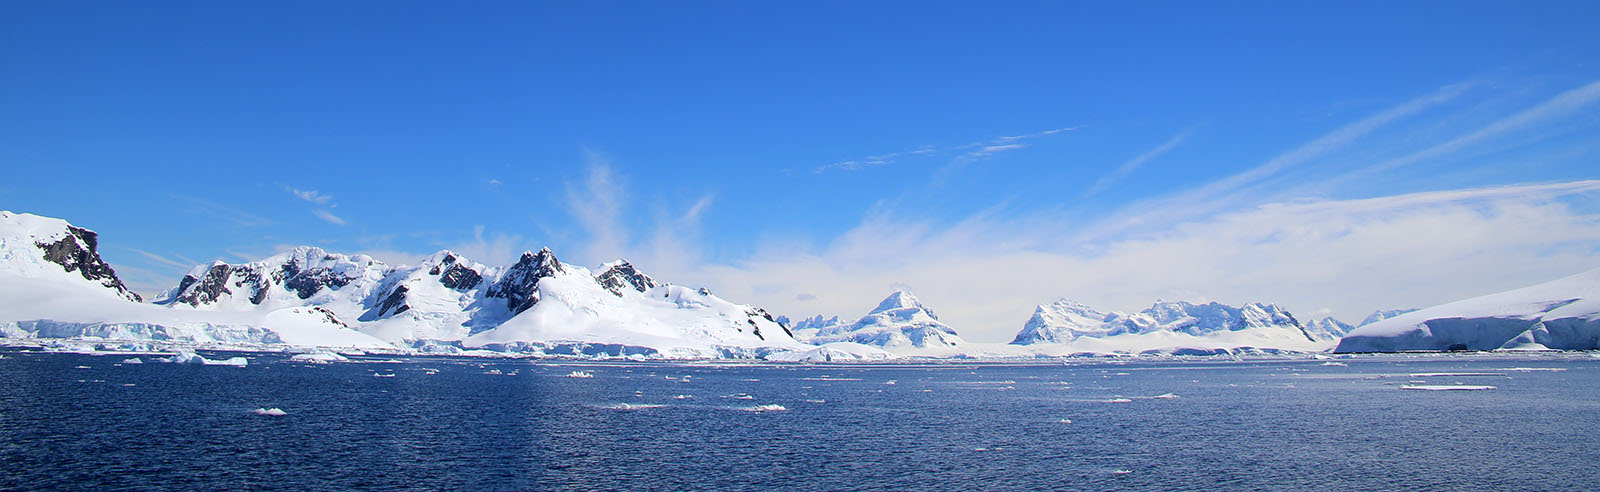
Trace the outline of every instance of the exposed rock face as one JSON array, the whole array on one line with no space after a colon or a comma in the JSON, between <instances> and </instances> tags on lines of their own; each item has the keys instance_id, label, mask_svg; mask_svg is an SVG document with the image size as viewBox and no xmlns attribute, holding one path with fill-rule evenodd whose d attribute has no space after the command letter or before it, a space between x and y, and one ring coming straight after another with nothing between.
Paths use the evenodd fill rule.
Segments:
<instances>
[{"instance_id":1,"label":"exposed rock face","mask_svg":"<svg viewBox=\"0 0 1600 492\"><path fill-rule=\"evenodd\" d=\"M624 289L631 289L643 293L658 285L648 276L636 270L631 264L624 260L610 265L594 278L605 288L620 296Z\"/></svg>"},{"instance_id":2,"label":"exposed rock face","mask_svg":"<svg viewBox=\"0 0 1600 492\"><path fill-rule=\"evenodd\" d=\"M463 291L475 288L482 282L482 275L471 268L458 263L455 255L447 255L441 263L433 268L429 273L439 275L440 284L455 290ZM442 267L444 272L439 272Z\"/></svg>"},{"instance_id":3,"label":"exposed rock face","mask_svg":"<svg viewBox=\"0 0 1600 492\"><path fill-rule=\"evenodd\" d=\"M233 270L231 265L220 263L216 263L206 271L203 277L197 279L191 275L187 275L180 283L180 294L174 297L174 301L196 306L213 303L220 299L225 294L232 294L226 284Z\"/></svg>"},{"instance_id":4,"label":"exposed rock face","mask_svg":"<svg viewBox=\"0 0 1600 492\"><path fill-rule=\"evenodd\" d=\"M300 247L259 261L243 264L230 264L215 262L202 272L198 268L185 276L162 304L182 303L197 307L223 302L228 296L242 296L254 305L261 305L272 297L272 292L292 293L296 299L306 300L328 290L335 290L345 287L371 270L379 276L388 269L384 265L364 256L347 257L328 253L316 247Z\"/></svg>"},{"instance_id":5,"label":"exposed rock face","mask_svg":"<svg viewBox=\"0 0 1600 492\"><path fill-rule=\"evenodd\" d=\"M136 302L143 300L137 294L129 291L116 275L112 267L104 262L97 253L97 234L89 230L73 226L67 226L67 234L59 240L52 243L39 242L35 245L41 249L46 260L61 266L68 272L78 272L84 279L97 282L106 287L115 290L121 296Z\"/></svg>"},{"instance_id":6,"label":"exposed rock face","mask_svg":"<svg viewBox=\"0 0 1600 492\"><path fill-rule=\"evenodd\" d=\"M406 285L399 285L388 295L387 295L379 306L377 315L380 317L402 313L410 309L410 306L406 304L406 295L409 289Z\"/></svg>"},{"instance_id":7,"label":"exposed rock face","mask_svg":"<svg viewBox=\"0 0 1600 492\"><path fill-rule=\"evenodd\" d=\"M547 247L536 254L525 252L517 263L508 268L498 281L489 287L485 293L485 297L505 299L508 308L513 314L518 314L530 308L538 302L538 279L552 277L559 273L565 273L565 269Z\"/></svg>"}]
</instances>

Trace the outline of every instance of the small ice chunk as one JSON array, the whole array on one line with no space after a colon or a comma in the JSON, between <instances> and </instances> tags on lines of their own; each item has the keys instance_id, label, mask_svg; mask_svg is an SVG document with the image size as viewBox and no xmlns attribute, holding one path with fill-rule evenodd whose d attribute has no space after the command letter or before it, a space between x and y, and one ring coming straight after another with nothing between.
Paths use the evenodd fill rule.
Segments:
<instances>
[{"instance_id":1,"label":"small ice chunk","mask_svg":"<svg viewBox=\"0 0 1600 492\"><path fill-rule=\"evenodd\" d=\"M740 410L759 413L764 412L786 411L788 409L782 405L774 404L765 404L763 405L757 405L749 407L741 407Z\"/></svg>"},{"instance_id":2,"label":"small ice chunk","mask_svg":"<svg viewBox=\"0 0 1600 492\"><path fill-rule=\"evenodd\" d=\"M125 364L143 364L143 362L140 358L134 357L136 358L131 358L125 359L120 363Z\"/></svg>"},{"instance_id":3,"label":"small ice chunk","mask_svg":"<svg viewBox=\"0 0 1600 492\"><path fill-rule=\"evenodd\" d=\"M253 414L265 416L284 416L288 413L279 408L258 408L251 411Z\"/></svg>"},{"instance_id":4,"label":"small ice chunk","mask_svg":"<svg viewBox=\"0 0 1600 492\"><path fill-rule=\"evenodd\" d=\"M1167 393L1159 395L1157 395L1150 398L1157 399L1177 399L1180 397L1173 393Z\"/></svg>"},{"instance_id":5,"label":"small ice chunk","mask_svg":"<svg viewBox=\"0 0 1600 492\"><path fill-rule=\"evenodd\" d=\"M586 371L575 370L568 373L565 377L572 378L592 378L595 376L591 373Z\"/></svg>"}]
</instances>

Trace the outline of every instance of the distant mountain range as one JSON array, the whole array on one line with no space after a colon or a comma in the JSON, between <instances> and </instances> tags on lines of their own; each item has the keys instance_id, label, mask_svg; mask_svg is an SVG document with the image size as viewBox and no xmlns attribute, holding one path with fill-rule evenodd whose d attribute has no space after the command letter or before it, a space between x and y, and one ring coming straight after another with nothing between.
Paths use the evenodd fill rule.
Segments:
<instances>
[{"instance_id":1,"label":"distant mountain range","mask_svg":"<svg viewBox=\"0 0 1600 492\"><path fill-rule=\"evenodd\" d=\"M900 356L1027 356L1102 353L1216 353L1240 350L1353 352L1415 350L1600 349L1599 270L1524 289L1418 310L1381 310L1367 317L1358 328L1328 317L1302 322L1284 308L1268 303L1229 304L1161 301L1134 313L1102 311L1065 298L1038 306L1009 346L970 344L910 292L895 291L863 316L850 321L819 315L794 322L757 307L727 301L706 290L662 283L622 259L591 269L560 262L549 249L525 253L511 265L490 267L442 250L412 265L391 266L365 255L345 255L302 246L248 264L217 262L197 266L148 304L128 289L98 254L99 235L59 219L0 211L0 337L94 341L102 343L180 343L244 348L269 346L336 347L432 353L470 352L653 358L761 358L796 361L869 360Z\"/></svg>"}]
</instances>

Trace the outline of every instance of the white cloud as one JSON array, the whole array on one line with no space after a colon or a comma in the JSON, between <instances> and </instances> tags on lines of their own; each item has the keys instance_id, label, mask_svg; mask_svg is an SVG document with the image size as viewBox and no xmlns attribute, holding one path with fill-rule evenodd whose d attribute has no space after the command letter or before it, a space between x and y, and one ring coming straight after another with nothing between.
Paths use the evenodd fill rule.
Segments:
<instances>
[{"instance_id":1,"label":"white cloud","mask_svg":"<svg viewBox=\"0 0 1600 492\"><path fill-rule=\"evenodd\" d=\"M469 241L464 241L453 243L446 248L471 260L491 266L501 266L510 264L518 259L523 252L527 250L523 238L519 235L498 232L492 233L486 233L486 228L480 224L474 227L473 238Z\"/></svg>"},{"instance_id":2,"label":"white cloud","mask_svg":"<svg viewBox=\"0 0 1600 492\"><path fill-rule=\"evenodd\" d=\"M1275 204L1193 220L1103 242L1052 245L1055 233L1026 220L973 219L946 229L874 216L818 253L758 258L700 269L701 282L728 298L765 307L794 317L825 313L859 317L896 284L910 287L971 341L1008 341L1038 304L1062 295L1107 309L1138 310L1158 298L1207 298L1229 303L1276 302L1302 315L1325 310L1352 322L1376 308L1424 306L1539 282L1600 266L1600 216L1568 206L1567 198L1600 196L1600 181L1584 181L1421 193L1366 200L1328 200ZM797 300L810 292L816 300Z\"/></svg>"},{"instance_id":3,"label":"white cloud","mask_svg":"<svg viewBox=\"0 0 1600 492\"><path fill-rule=\"evenodd\" d=\"M621 222L621 210L627 199L625 187L615 179L609 164L598 153L588 152L586 156L589 167L588 177L581 184L567 183L567 207L576 222L590 236L584 252L588 260L597 261L620 257L628 245L627 229Z\"/></svg>"},{"instance_id":4,"label":"white cloud","mask_svg":"<svg viewBox=\"0 0 1600 492\"><path fill-rule=\"evenodd\" d=\"M320 205L327 205L333 198L332 196L323 194L315 190L302 190L290 187L285 187L285 189L297 198L308 202Z\"/></svg>"},{"instance_id":5,"label":"white cloud","mask_svg":"<svg viewBox=\"0 0 1600 492\"><path fill-rule=\"evenodd\" d=\"M328 211L320 209L314 209L311 214L325 221L333 224L342 226L346 224L345 220L335 215Z\"/></svg>"}]
</instances>

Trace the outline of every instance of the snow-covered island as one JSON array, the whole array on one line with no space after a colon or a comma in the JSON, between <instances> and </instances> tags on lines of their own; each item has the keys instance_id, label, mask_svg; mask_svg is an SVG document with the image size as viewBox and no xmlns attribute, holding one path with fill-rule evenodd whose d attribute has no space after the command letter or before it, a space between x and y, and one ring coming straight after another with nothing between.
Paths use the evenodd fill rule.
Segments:
<instances>
[{"instance_id":1,"label":"snow-covered island","mask_svg":"<svg viewBox=\"0 0 1600 492\"><path fill-rule=\"evenodd\" d=\"M100 236L65 220L0 211L0 337L15 343L73 342L116 348L183 350L195 347L326 353L330 349L361 352L536 357L585 357L651 359L744 359L803 362L870 361L903 358L1027 358L1090 355L1376 352L1419 350L1567 350L1600 348L1600 270L1513 291L1417 310L1378 310L1356 327L1331 318L1302 321L1280 306L1261 302L1238 305L1160 300L1140 312L1105 312L1064 298L1038 307L1009 344L969 343L910 292L896 291L855 320L816 316L795 322L761 308L723 299L706 290L660 282L621 259L591 269L561 262L550 249L525 253L511 265L486 266L450 251L440 251L412 265L391 266L366 255L345 255L302 246L246 264L215 262L194 267L166 291L148 302L127 288L99 255Z\"/></svg>"}]
</instances>

